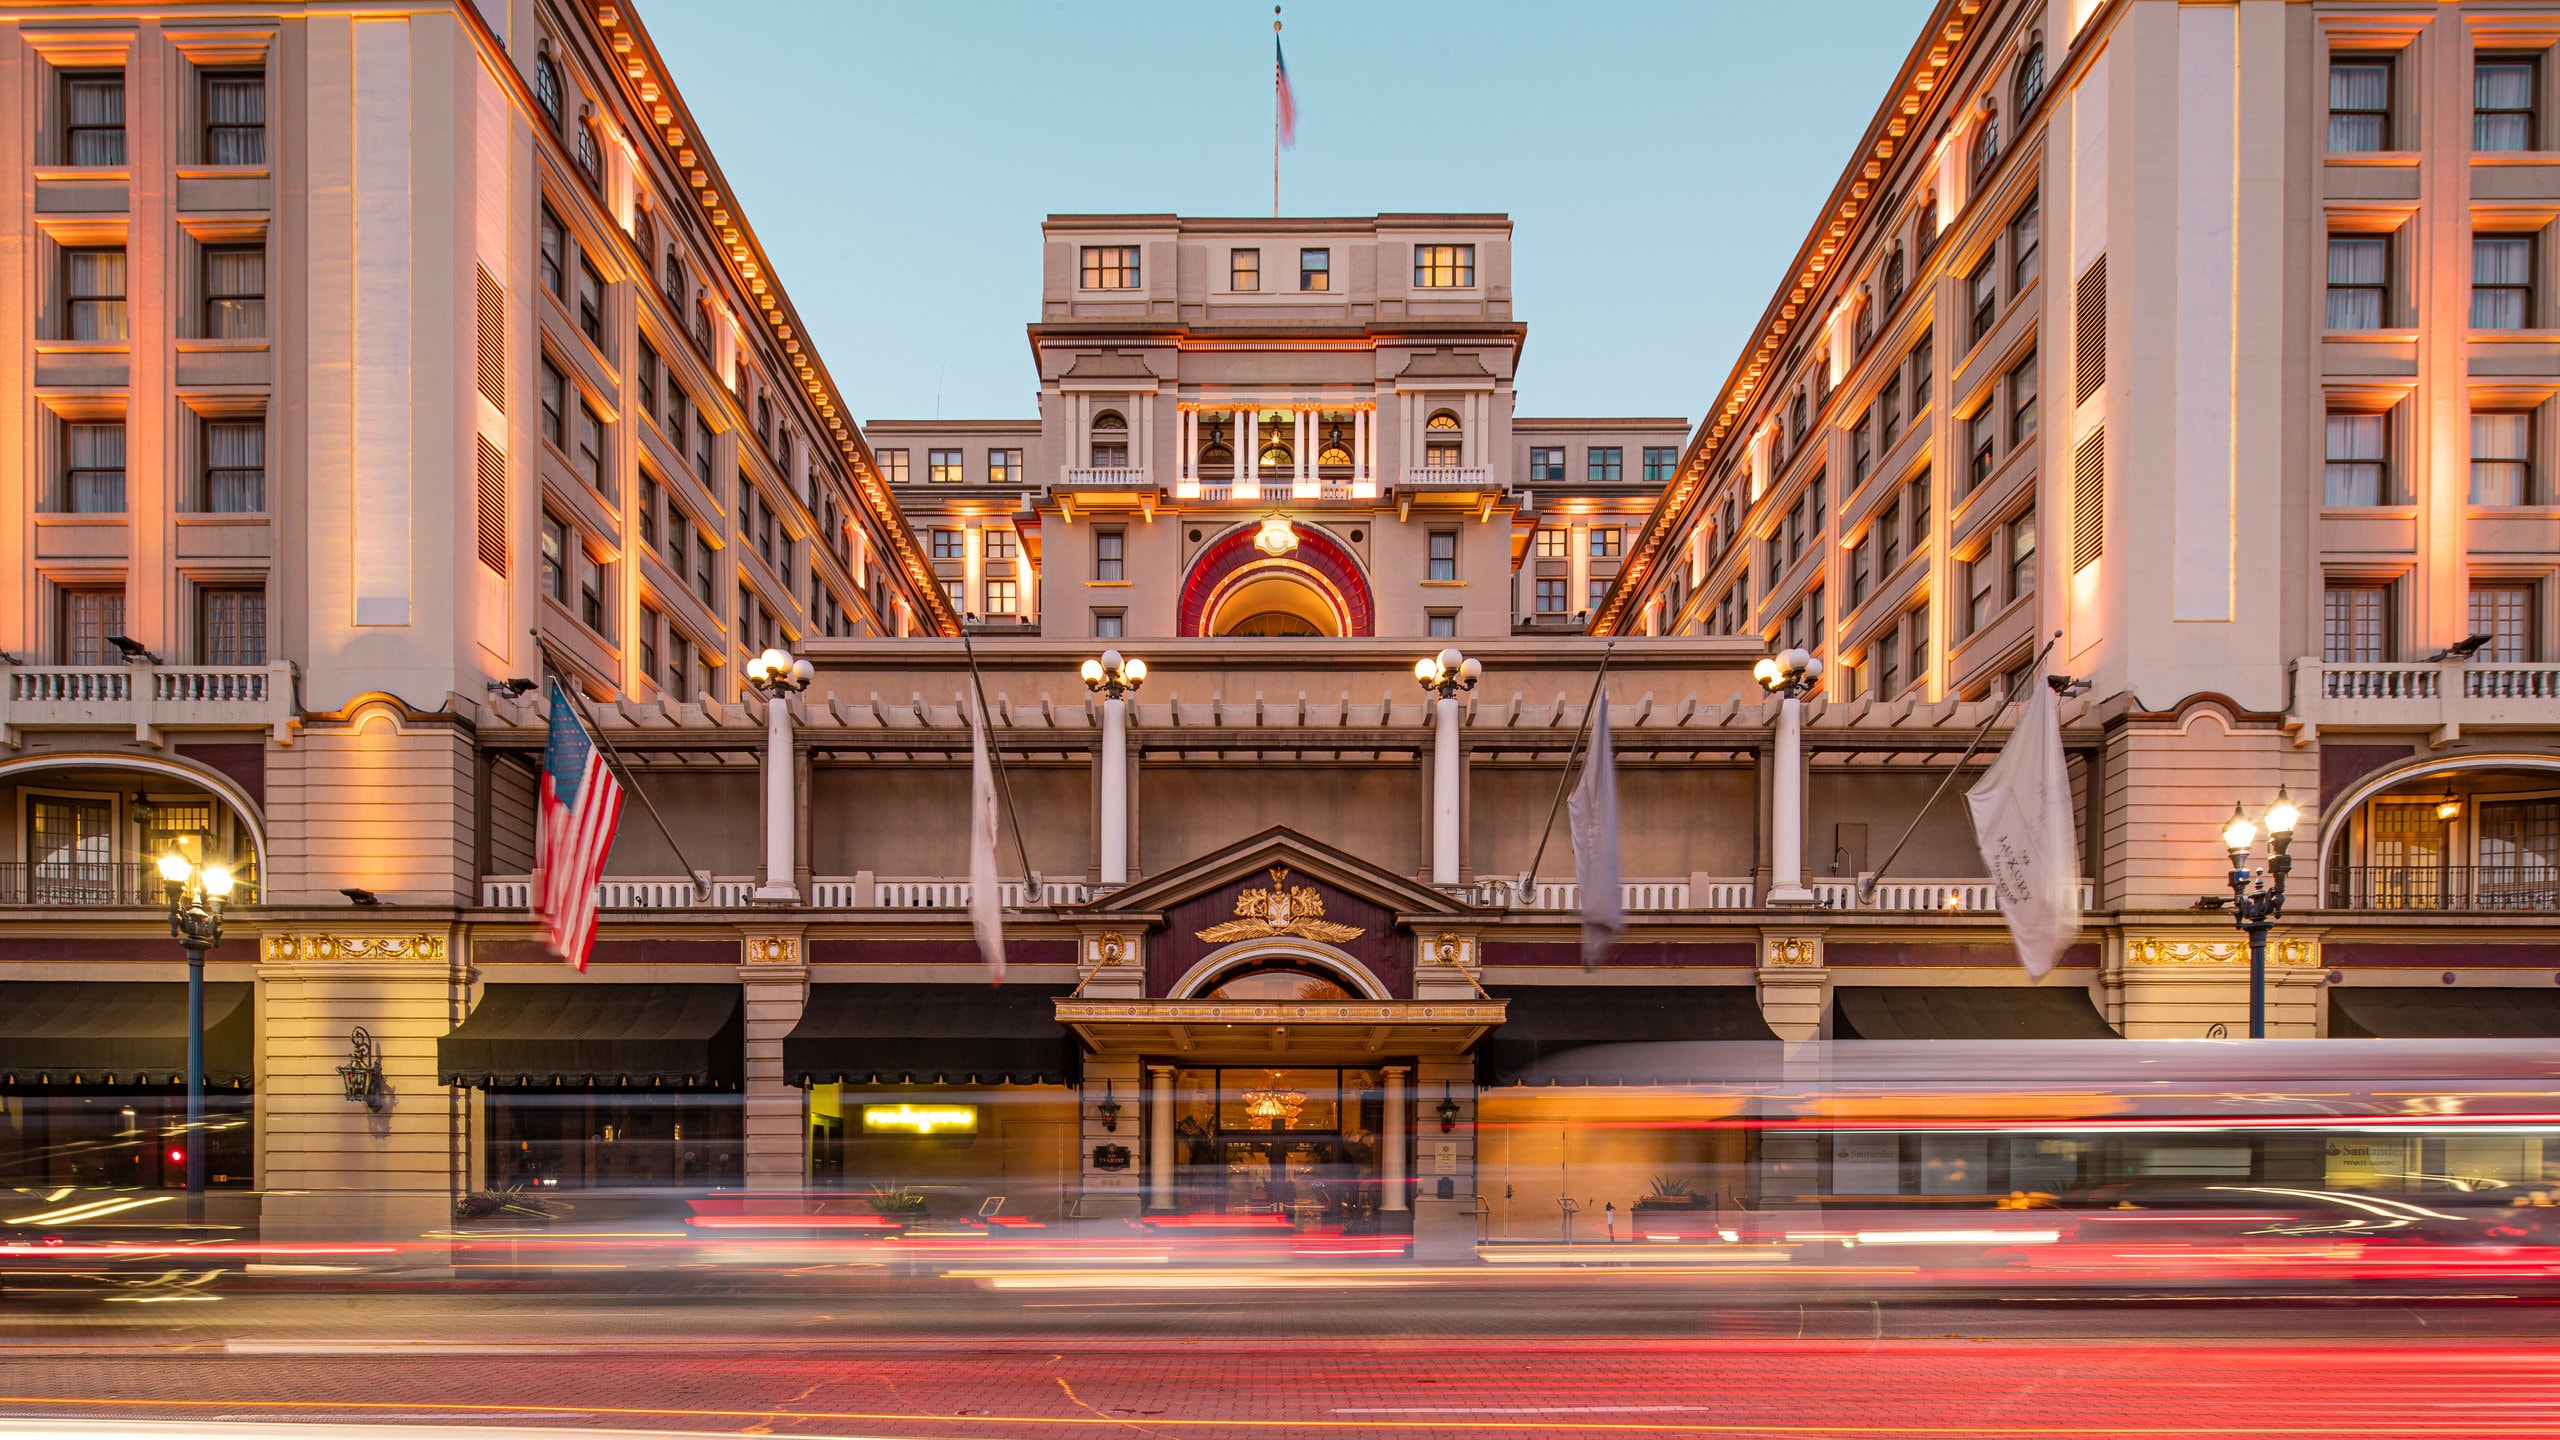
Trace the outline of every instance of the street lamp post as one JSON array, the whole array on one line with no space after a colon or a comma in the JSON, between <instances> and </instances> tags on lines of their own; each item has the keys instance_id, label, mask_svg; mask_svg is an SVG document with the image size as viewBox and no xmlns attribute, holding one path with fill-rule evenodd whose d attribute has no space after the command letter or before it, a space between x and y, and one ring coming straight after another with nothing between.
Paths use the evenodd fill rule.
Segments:
<instances>
[{"instance_id":1,"label":"street lamp post","mask_svg":"<svg viewBox=\"0 0 2560 1440\"><path fill-rule=\"evenodd\" d=\"M1103 730L1099 778L1101 817L1100 884L1115 887L1128 883L1128 814L1126 726L1127 696L1143 684L1148 671L1144 660L1124 657L1115 649L1106 649L1100 658L1083 661L1081 676L1088 689L1102 697Z\"/></svg>"},{"instance_id":2,"label":"street lamp post","mask_svg":"<svg viewBox=\"0 0 2560 1440\"><path fill-rule=\"evenodd\" d=\"M1460 844L1459 709L1458 694L1476 688L1482 673L1481 662L1452 647L1416 662L1415 678L1436 700L1436 729L1434 754L1433 883L1444 887L1460 884Z\"/></svg>"},{"instance_id":3,"label":"street lamp post","mask_svg":"<svg viewBox=\"0 0 2560 1440\"><path fill-rule=\"evenodd\" d=\"M1772 904L1811 904L1815 898L1803 881L1803 820L1802 697L1816 686L1824 670L1822 659L1796 646L1756 663L1753 674L1766 690L1781 697L1775 744L1776 751L1772 821L1772 885L1768 901Z\"/></svg>"},{"instance_id":4,"label":"street lamp post","mask_svg":"<svg viewBox=\"0 0 2560 1440\"><path fill-rule=\"evenodd\" d=\"M2249 1037L2265 1038L2266 943L2273 924L2282 915L2291 863L2289 848L2300 811L2281 784L2277 796L2265 813L2263 824L2268 836L2269 858L2264 872L2253 872L2250 861L2258 828L2238 802L2221 833L2230 863L2228 882L2233 895L2234 925L2248 936L2250 979Z\"/></svg>"},{"instance_id":5,"label":"street lamp post","mask_svg":"<svg viewBox=\"0 0 2560 1440\"><path fill-rule=\"evenodd\" d=\"M174 848L160 856L157 866L165 887L171 934L180 940L188 963L185 1162L191 1217L200 1205L205 1183L203 1144L204 1023L203 994L205 953L221 941L224 909L235 885L232 872L223 865L196 865Z\"/></svg>"},{"instance_id":6,"label":"street lamp post","mask_svg":"<svg viewBox=\"0 0 2560 1440\"><path fill-rule=\"evenodd\" d=\"M789 904L799 901L796 883L796 812L789 698L809 687L815 670L807 659L795 659L779 648L769 648L746 663L746 681L766 702L768 713L768 751L766 765L766 880L751 896L757 902Z\"/></svg>"}]
</instances>

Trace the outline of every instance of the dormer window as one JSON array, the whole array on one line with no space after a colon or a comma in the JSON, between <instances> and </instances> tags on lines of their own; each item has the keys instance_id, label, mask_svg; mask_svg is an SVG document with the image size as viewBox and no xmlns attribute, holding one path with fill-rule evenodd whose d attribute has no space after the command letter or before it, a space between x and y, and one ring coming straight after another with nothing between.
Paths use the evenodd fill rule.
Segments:
<instances>
[{"instance_id":1,"label":"dormer window","mask_svg":"<svg viewBox=\"0 0 2560 1440\"><path fill-rule=\"evenodd\" d=\"M1132 290L1140 287L1140 260L1138 247L1133 246L1086 246L1081 249L1080 288L1092 290Z\"/></svg>"},{"instance_id":2,"label":"dormer window","mask_svg":"<svg viewBox=\"0 0 2560 1440\"><path fill-rule=\"evenodd\" d=\"M1475 285L1475 246L1459 244L1436 244L1414 246L1414 287L1419 288L1469 288Z\"/></svg>"}]
</instances>

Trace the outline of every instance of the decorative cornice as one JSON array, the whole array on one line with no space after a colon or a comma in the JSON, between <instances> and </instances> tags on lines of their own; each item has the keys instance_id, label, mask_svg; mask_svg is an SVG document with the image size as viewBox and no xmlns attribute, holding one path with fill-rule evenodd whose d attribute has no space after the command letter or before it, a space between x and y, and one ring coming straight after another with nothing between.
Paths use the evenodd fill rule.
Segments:
<instances>
[{"instance_id":1,"label":"decorative cornice","mask_svg":"<svg viewBox=\"0 0 2560 1440\"><path fill-rule=\"evenodd\" d=\"M2125 962L2128 966L2157 967L2221 965L2245 965L2248 961L2247 940L2236 935L2225 938L2129 937L2125 943ZM2321 941L2303 938L2276 938L2269 940L2268 960L2271 965L2314 969L2321 964Z\"/></svg>"},{"instance_id":2,"label":"decorative cornice","mask_svg":"<svg viewBox=\"0 0 2560 1440\"><path fill-rule=\"evenodd\" d=\"M442 964L449 958L447 939L441 935L378 935L271 934L261 938L262 963L277 964L382 961Z\"/></svg>"}]
</instances>

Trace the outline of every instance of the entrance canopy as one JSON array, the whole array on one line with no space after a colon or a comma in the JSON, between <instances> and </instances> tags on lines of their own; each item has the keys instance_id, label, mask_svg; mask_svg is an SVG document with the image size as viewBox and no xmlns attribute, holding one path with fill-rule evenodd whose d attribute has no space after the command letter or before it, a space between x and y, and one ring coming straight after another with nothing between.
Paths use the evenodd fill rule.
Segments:
<instances>
[{"instance_id":1,"label":"entrance canopy","mask_svg":"<svg viewBox=\"0 0 2560 1440\"><path fill-rule=\"evenodd\" d=\"M813 985L800 1022L783 1041L784 1076L794 1086L831 1083L971 1083L1068 1084L1077 1075L1077 1048L1053 1013L1056 1000L1070 991L1066 986L853 983Z\"/></svg>"},{"instance_id":2,"label":"entrance canopy","mask_svg":"<svg viewBox=\"0 0 2560 1440\"><path fill-rule=\"evenodd\" d=\"M1069 998L1056 1001L1056 1018L1100 1056L1199 1056L1233 1062L1364 1064L1386 1057L1461 1056L1505 1018L1501 999L1461 1001L1371 1001L1090 1000Z\"/></svg>"},{"instance_id":3,"label":"entrance canopy","mask_svg":"<svg viewBox=\"0 0 2560 1440\"><path fill-rule=\"evenodd\" d=\"M1483 1083L1541 1083L1540 1062L1563 1052L1598 1044L1639 1041L1776 1041L1761 1013L1753 986L1686 987L1579 985L1506 986L1502 993L1510 1008L1510 1017L1480 1054L1479 1075Z\"/></svg>"},{"instance_id":4,"label":"entrance canopy","mask_svg":"<svg viewBox=\"0 0 2560 1440\"><path fill-rule=\"evenodd\" d=\"M1844 986L1835 988L1834 1039L1873 1040L2118 1039L2082 987Z\"/></svg>"},{"instance_id":5,"label":"entrance canopy","mask_svg":"<svg viewBox=\"0 0 2560 1440\"><path fill-rule=\"evenodd\" d=\"M441 1083L492 1088L570 1087L737 1088L743 1081L743 1019L738 986L722 985L491 984L467 1019L438 1041L438 1067Z\"/></svg>"},{"instance_id":6,"label":"entrance canopy","mask_svg":"<svg viewBox=\"0 0 2560 1440\"><path fill-rule=\"evenodd\" d=\"M2334 1038L2369 1039L2476 1039L2560 1037L2560 990L2497 988L2342 987L2330 990L2330 1035Z\"/></svg>"},{"instance_id":7,"label":"entrance canopy","mask_svg":"<svg viewBox=\"0 0 2560 1440\"><path fill-rule=\"evenodd\" d=\"M187 1041L187 987L184 983L52 982L0 982L0 1083L7 1086L185 1084ZM205 1065L207 1083L219 1087L246 1087L253 1077L252 985L233 982L204 985Z\"/></svg>"}]
</instances>

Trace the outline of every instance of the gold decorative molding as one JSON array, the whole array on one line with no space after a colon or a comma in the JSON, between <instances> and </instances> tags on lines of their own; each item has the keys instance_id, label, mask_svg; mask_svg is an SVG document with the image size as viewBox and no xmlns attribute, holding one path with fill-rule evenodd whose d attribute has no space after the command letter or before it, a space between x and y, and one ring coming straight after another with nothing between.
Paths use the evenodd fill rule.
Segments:
<instances>
[{"instance_id":1,"label":"gold decorative molding","mask_svg":"<svg viewBox=\"0 0 2560 1440\"><path fill-rule=\"evenodd\" d=\"M1763 964L1772 967L1814 967L1822 965L1822 942L1819 936L1767 937L1764 943Z\"/></svg>"},{"instance_id":2,"label":"gold decorative molding","mask_svg":"<svg viewBox=\"0 0 2560 1440\"><path fill-rule=\"evenodd\" d=\"M2249 961L2246 937L2236 935L2209 940L2160 937L2136 937L2126 940L2125 963L2130 966L2244 965ZM2322 964L2322 945L2318 939L2297 937L2271 937L2268 946L2269 965L2314 969Z\"/></svg>"},{"instance_id":3,"label":"gold decorative molding","mask_svg":"<svg viewBox=\"0 0 2560 1440\"><path fill-rule=\"evenodd\" d=\"M800 938L796 936L749 936L746 941L746 962L751 965L762 964L787 965L798 964L801 959Z\"/></svg>"},{"instance_id":4,"label":"gold decorative molding","mask_svg":"<svg viewBox=\"0 0 2560 1440\"><path fill-rule=\"evenodd\" d=\"M1428 962L1444 966L1461 967L1466 963L1471 947L1467 940L1454 932L1443 931L1426 943Z\"/></svg>"},{"instance_id":5,"label":"gold decorative molding","mask_svg":"<svg viewBox=\"0 0 2560 1440\"><path fill-rule=\"evenodd\" d=\"M1233 913L1239 918L1196 932L1197 939L1214 944L1291 936L1335 945L1362 935L1366 930L1324 920L1324 902L1314 886L1287 887L1287 867L1275 867L1269 871L1273 887L1247 889L1238 895Z\"/></svg>"},{"instance_id":6,"label":"gold decorative molding","mask_svg":"<svg viewBox=\"0 0 2560 1440\"><path fill-rule=\"evenodd\" d=\"M1114 931L1104 933L1093 942L1096 962L1104 967L1135 964L1126 935L1120 932Z\"/></svg>"},{"instance_id":7,"label":"gold decorative molding","mask_svg":"<svg viewBox=\"0 0 2560 1440\"><path fill-rule=\"evenodd\" d=\"M262 961L273 964L368 960L443 964L448 958L447 938L437 935L366 936L292 935L265 935L261 941Z\"/></svg>"}]
</instances>

